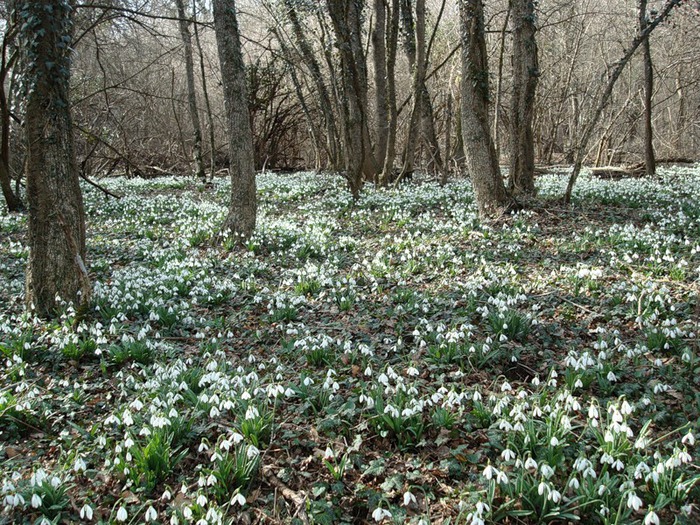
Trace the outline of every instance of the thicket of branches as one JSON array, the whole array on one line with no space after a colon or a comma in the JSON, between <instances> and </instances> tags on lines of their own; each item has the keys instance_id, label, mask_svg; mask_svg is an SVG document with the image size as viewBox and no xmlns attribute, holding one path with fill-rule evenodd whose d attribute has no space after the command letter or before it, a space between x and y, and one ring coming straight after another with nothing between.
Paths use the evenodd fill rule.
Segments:
<instances>
[{"instance_id":1,"label":"thicket of branches","mask_svg":"<svg viewBox=\"0 0 700 525\"><path fill-rule=\"evenodd\" d=\"M194 94L203 136L201 147L208 172L226 167L227 157L224 109L210 4L195 0L178 13L176 0L107 0L76 3L71 96L79 167L88 178L114 174L194 173L194 129L188 110L188 90L181 22L183 12L193 51ZM244 0L237 2L248 70L249 106L253 128L257 169L345 169L343 140L347 117L343 108L344 44L326 3L297 0ZM447 174L460 172L463 157L459 118L460 103L459 16L456 0L426 0L425 5L423 94L419 114L413 121L416 74L417 6L422 2L381 0L361 2L358 23L361 33L354 59L366 79L359 96L367 98L367 143L362 150L381 165L387 145L378 119L385 116L377 95L376 48L391 45L393 8L398 10L395 58L395 93L397 110L394 167L400 171L409 159L417 167ZM540 164L573 163L576 144L610 72L637 30L638 4L619 0L541 0L535 4L539 64L534 116L535 159ZM697 2L685 2L650 38L655 83L652 98L654 142L657 158L696 158L700 143L700 59L699 8ZM644 66L640 54L624 70L586 152L586 162L595 165L643 161ZM507 0L485 2L492 132L501 163L507 166L512 149L508 137L513 97L512 37L512 10ZM16 55L16 24L10 14L11 1L2 7L2 111L4 140L3 161L20 193L23 158L21 88L21 62ZM649 2L648 12L653 15L656 2ZM385 12L377 25L379 5Z\"/></svg>"}]
</instances>

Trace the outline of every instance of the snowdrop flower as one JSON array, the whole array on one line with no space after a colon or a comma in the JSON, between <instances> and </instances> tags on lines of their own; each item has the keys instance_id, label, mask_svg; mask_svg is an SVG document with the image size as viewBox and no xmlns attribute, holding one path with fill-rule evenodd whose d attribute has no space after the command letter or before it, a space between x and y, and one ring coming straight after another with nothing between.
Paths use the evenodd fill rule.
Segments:
<instances>
[{"instance_id":1,"label":"snowdrop flower","mask_svg":"<svg viewBox=\"0 0 700 525\"><path fill-rule=\"evenodd\" d=\"M403 496L403 502L404 506L408 506L411 504L416 504L417 502L415 495L409 491L406 491Z\"/></svg>"},{"instance_id":2,"label":"snowdrop flower","mask_svg":"<svg viewBox=\"0 0 700 525\"><path fill-rule=\"evenodd\" d=\"M645 517L643 523L645 525L660 525L660 521L658 516L654 511L652 506L650 510Z\"/></svg>"},{"instance_id":3,"label":"snowdrop flower","mask_svg":"<svg viewBox=\"0 0 700 525\"><path fill-rule=\"evenodd\" d=\"M171 493L167 488L163 493L161 497L161 500L166 501L168 501L172 498L172 494Z\"/></svg>"},{"instance_id":4,"label":"snowdrop flower","mask_svg":"<svg viewBox=\"0 0 700 525\"><path fill-rule=\"evenodd\" d=\"M568 486L575 490L577 490L580 486L580 484L577 478L572 478L569 483Z\"/></svg>"},{"instance_id":5,"label":"snowdrop flower","mask_svg":"<svg viewBox=\"0 0 700 525\"><path fill-rule=\"evenodd\" d=\"M243 507L246 503L246 498L239 492L235 494L231 500L231 502L237 504Z\"/></svg>"},{"instance_id":6,"label":"snowdrop flower","mask_svg":"<svg viewBox=\"0 0 700 525\"><path fill-rule=\"evenodd\" d=\"M508 461L513 459L515 458L515 454L512 450L508 449L506 449L502 452L501 456L504 461Z\"/></svg>"},{"instance_id":7,"label":"snowdrop flower","mask_svg":"<svg viewBox=\"0 0 700 525\"><path fill-rule=\"evenodd\" d=\"M87 466L85 462L82 458L78 457L75 461L74 463L74 467L73 468L75 472L84 472L87 470Z\"/></svg>"},{"instance_id":8,"label":"snowdrop flower","mask_svg":"<svg viewBox=\"0 0 700 525\"><path fill-rule=\"evenodd\" d=\"M148 506L150 507L146 510L145 517L145 521L148 522L152 521L156 521L158 514L156 510L155 510L153 506Z\"/></svg>"},{"instance_id":9,"label":"snowdrop flower","mask_svg":"<svg viewBox=\"0 0 700 525\"><path fill-rule=\"evenodd\" d=\"M609 371L606 377L608 381L612 382L616 382L617 380L617 378L615 374L611 371Z\"/></svg>"},{"instance_id":10,"label":"snowdrop flower","mask_svg":"<svg viewBox=\"0 0 700 525\"><path fill-rule=\"evenodd\" d=\"M491 480L495 473L496 474L497 470L489 463L485 468L482 474L487 480Z\"/></svg>"},{"instance_id":11,"label":"snowdrop flower","mask_svg":"<svg viewBox=\"0 0 700 525\"><path fill-rule=\"evenodd\" d=\"M93 517L93 511L92 507L88 504L85 504L80 510L80 518L89 521L91 521Z\"/></svg>"},{"instance_id":12,"label":"snowdrop flower","mask_svg":"<svg viewBox=\"0 0 700 525\"><path fill-rule=\"evenodd\" d=\"M207 497L203 494L199 494L197 498L196 499L196 503L201 507L207 506L206 505L208 501Z\"/></svg>"},{"instance_id":13,"label":"snowdrop flower","mask_svg":"<svg viewBox=\"0 0 700 525\"><path fill-rule=\"evenodd\" d=\"M635 491L631 491L628 493L627 504L628 508L635 510L633 511L638 511L642 507L643 503L641 499L637 496Z\"/></svg>"},{"instance_id":14,"label":"snowdrop flower","mask_svg":"<svg viewBox=\"0 0 700 525\"><path fill-rule=\"evenodd\" d=\"M692 446L695 444L695 439L694 435L690 430L682 439L682 443L685 444Z\"/></svg>"},{"instance_id":15,"label":"snowdrop flower","mask_svg":"<svg viewBox=\"0 0 700 525\"><path fill-rule=\"evenodd\" d=\"M35 493L34 495L33 493L31 500L31 504L32 508L39 508L42 504L42 500L41 496Z\"/></svg>"},{"instance_id":16,"label":"snowdrop flower","mask_svg":"<svg viewBox=\"0 0 700 525\"><path fill-rule=\"evenodd\" d=\"M379 507L374 510L372 514L372 518L377 522L381 522L384 518L391 518L393 514L389 511L380 507Z\"/></svg>"},{"instance_id":17,"label":"snowdrop flower","mask_svg":"<svg viewBox=\"0 0 700 525\"><path fill-rule=\"evenodd\" d=\"M329 446L328 446L325 451L324 455L324 459L327 460L333 459L335 458L335 454L331 447Z\"/></svg>"},{"instance_id":18,"label":"snowdrop flower","mask_svg":"<svg viewBox=\"0 0 700 525\"><path fill-rule=\"evenodd\" d=\"M128 517L128 514L126 510L122 505L118 510L116 516L116 520L122 522L126 521Z\"/></svg>"}]
</instances>

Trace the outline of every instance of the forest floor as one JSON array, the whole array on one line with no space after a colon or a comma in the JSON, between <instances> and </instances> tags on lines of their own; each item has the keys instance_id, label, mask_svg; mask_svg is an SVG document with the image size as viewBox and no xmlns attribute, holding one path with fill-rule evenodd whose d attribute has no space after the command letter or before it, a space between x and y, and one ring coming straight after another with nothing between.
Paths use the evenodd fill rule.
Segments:
<instances>
[{"instance_id":1,"label":"forest floor","mask_svg":"<svg viewBox=\"0 0 700 525\"><path fill-rule=\"evenodd\" d=\"M605 181L582 175L569 208L556 203L566 183L564 172L541 176L536 206L488 225L478 221L468 180L439 185L419 180L390 191L369 189L354 203L340 178L309 174L258 176L259 228L244 250L230 250L232 242L211 243L226 212L228 182L221 179L210 190L181 179L117 179L103 182L123 198L116 200L85 186L89 261L94 286L93 309L79 324L69 307L58 321L44 322L23 312L26 216L0 215L0 523L415 523L469 524L492 523L698 523L700 425L700 167L664 169L657 178Z\"/></svg>"}]
</instances>

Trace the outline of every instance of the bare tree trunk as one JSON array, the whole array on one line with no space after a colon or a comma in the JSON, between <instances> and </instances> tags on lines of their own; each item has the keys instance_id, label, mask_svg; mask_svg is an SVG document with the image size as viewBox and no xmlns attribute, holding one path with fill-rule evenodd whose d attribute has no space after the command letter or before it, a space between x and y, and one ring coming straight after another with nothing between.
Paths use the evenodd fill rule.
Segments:
<instances>
[{"instance_id":1,"label":"bare tree trunk","mask_svg":"<svg viewBox=\"0 0 700 525\"><path fill-rule=\"evenodd\" d=\"M482 0L460 0L460 33L462 42L461 113L462 131L467 167L471 177L480 216L486 218L503 212L511 202L501 176L498 162L489 127L488 103L489 93L487 58Z\"/></svg>"},{"instance_id":2,"label":"bare tree trunk","mask_svg":"<svg viewBox=\"0 0 700 525\"><path fill-rule=\"evenodd\" d=\"M193 0L193 31L198 52L201 80L208 126L208 133L210 152L210 179L213 179L216 169L216 153L215 132L214 121L208 91L206 76L206 71L204 59L204 55L199 35L198 23L196 19L197 13L197 0Z\"/></svg>"},{"instance_id":3,"label":"bare tree trunk","mask_svg":"<svg viewBox=\"0 0 700 525\"><path fill-rule=\"evenodd\" d=\"M397 104L395 74L398 43L399 23L399 0L391 0L391 8L388 14L388 27L386 51L387 93L387 103L389 112L389 116L386 153L383 160L382 172L380 178L380 183L385 184L391 179L396 152L396 140L398 115Z\"/></svg>"},{"instance_id":4,"label":"bare tree trunk","mask_svg":"<svg viewBox=\"0 0 700 525\"><path fill-rule=\"evenodd\" d=\"M644 70L644 137L645 165L647 177L655 175L656 169L656 163L653 142L652 111L652 105L654 82L654 76L649 37L642 43ZM642 34L648 25L647 10L647 0L640 0L639 5L639 30Z\"/></svg>"},{"instance_id":5,"label":"bare tree trunk","mask_svg":"<svg viewBox=\"0 0 700 525\"><path fill-rule=\"evenodd\" d=\"M534 173L535 166L533 126L536 91L539 73L537 50L534 0L510 0L513 13L513 97L511 119L511 154L509 187L511 191L517 194L535 194Z\"/></svg>"},{"instance_id":6,"label":"bare tree trunk","mask_svg":"<svg viewBox=\"0 0 700 525\"><path fill-rule=\"evenodd\" d=\"M195 164L195 176L204 182L206 181L206 176L204 170L202 154L202 134L197 105L195 84L192 40L188 26L185 9L184 0L175 0L178 13L180 34L182 39L185 59L186 81L187 81L188 107L193 128L193 156Z\"/></svg>"},{"instance_id":7,"label":"bare tree trunk","mask_svg":"<svg viewBox=\"0 0 700 525\"><path fill-rule=\"evenodd\" d=\"M384 165L386 154L389 130L389 118L388 87L386 45L386 0L374 0L374 15L375 21L372 33L373 58L375 89L376 121L377 149L377 160L380 165Z\"/></svg>"},{"instance_id":8,"label":"bare tree trunk","mask_svg":"<svg viewBox=\"0 0 700 525\"><path fill-rule=\"evenodd\" d=\"M452 122L453 118L453 98L451 92L448 91L446 95L445 112L445 160L441 175L441 179L440 181L441 185L445 185L448 181L449 174L450 170L451 152L452 147L451 146Z\"/></svg>"},{"instance_id":9,"label":"bare tree trunk","mask_svg":"<svg viewBox=\"0 0 700 525\"><path fill-rule=\"evenodd\" d=\"M641 44L645 42L656 27L666 19L672 10L680 4L682 0L667 0L662 9L654 20L646 26L644 30L639 32L635 37L621 59L616 62L608 78L608 82L601 96L594 113L584 128L575 150L575 159L573 168L564 197L564 203L570 204L573 188L582 168L586 150L602 113L609 103L616 83L625 67Z\"/></svg>"},{"instance_id":10,"label":"bare tree trunk","mask_svg":"<svg viewBox=\"0 0 700 525\"><path fill-rule=\"evenodd\" d=\"M72 122L69 109L70 57L66 40L71 34L71 8L68 2L54 2L50 10L41 2L23 1L17 3L21 26L21 48L25 56L26 69L23 75L27 92L24 124L27 149L26 173L29 210L28 225L28 240L30 251L27 272L26 298L28 306L33 305L40 316L54 316L59 306L57 299L73 302L79 312L86 307L90 297L90 285L85 264L85 228L83 203L74 151Z\"/></svg>"},{"instance_id":11,"label":"bare tree trunk","mask_svg":"<svg viewBox=\"0 0 700 525\"><path fill-rule=\"evenodd\" d=\"M433 105L426 83L427 75L428 50L426 50L426 10L424 0L415 0L415 18L412 9L412 0L401 0L401 25L404 36L404 47L409 65L413 72L413 82L412 93L414 104L410 120L409 132L404 152L404 162L403 173L412 173L415 160L415 149L419 140L424 142L428 150L430 158L430 164L435 166L439 172L442 166L442 157L435 130L435 123Z\"/></svg>"},{"instance_id":12,"label":"bare tree trunk","mask_svg":"<svg viewBox=\"0 0 700 525\"><path fill-rule=\"evenodd\" d=\"M365 177L373 179L378 171L371 149L367 113L367 73L361 37L361 15L363 2L359 0L327 0L328 9L338 43L342 73L342 107L345 123L344 132L346 175L351 193L357 199Z\"/></svg>"},{"instance_id":13,"label":"bare tree trunk","mask_svg":"<svg viewBox=\"0 0 700 525\"><path fill-rule=\"evenodd\" d=\"M252 133L249 113L245 69L241 50L240 37L236 13L236 5L234 0L213 0L214 21L216 38L222 77L225 104L228 121L229 153L231 184L231 197L228 214L222 227L222 232L228 232L242 242L251 236L255 228L257 207L256 184Z\"/></svg>"},{"instance_id":14,"label":"bare tree trunk","mask_svg":"<svg viewBox=\"0 0 700 525\"><path fill-rule=\"evenodd\" d=\"M0 68L0 145L0 186L9 212L18 212L23 210L24 206L18 195L13 192L11 184L10 157L10 110L5 89L5 81L10 70L18 55L16 52L8 60L7 55L8 38L7 33L3 39L2 48L2 54Z\"/></svg>"},{"instance_id":15,"label":"bare tree trunk","mask_svg":"<svg viewBox=\"0 0 700 525\"><path fill-rule=\"evenodd\" d=\"M512 0L508 2L509 4L501 31L500 40L498 64L498 69L496 79L496 95L494 107L493 133L494 137L494 144L496 151L496 155L500 163L501 153L500 128L501 106L503 87L503 73L505 50L505 41L508 30L508 26L512 9ZM516 59L513 56L513 61Z\"/></svg>"},{"instance_id":16,"label":"bare tree trunk","mask_svg":"<svg viewBox=\"0 0 700 525\"><path fill-rule=\"evenodd\" d=\"M425 46L425 0L415 0L415 18L412 14L411 0L402 0L402 16L403 28L406 36L405 41L406 52L409 59L409 63L413 70L413 82L412 87L414 104L410 119L407 141L405 146L404 159L401 176L409 175L414 171L415 153L420 130L419 126L422 118L423 89L426 73Z\"/></svg>"}]
</instances>

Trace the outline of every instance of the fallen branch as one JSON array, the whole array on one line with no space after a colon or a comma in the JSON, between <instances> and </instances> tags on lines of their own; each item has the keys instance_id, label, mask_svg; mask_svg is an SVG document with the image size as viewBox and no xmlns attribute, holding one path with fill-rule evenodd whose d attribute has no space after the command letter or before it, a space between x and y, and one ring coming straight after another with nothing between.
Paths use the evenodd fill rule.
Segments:
<instances>
[{"instance_id":1,"label":"fallen branch","mask_svg":"<svg viewBox=\"0 0 700 525\"><path fill-rule=\"evenodd\" d=\"M120 200L123 197L108 190L102 186L95 182L89 179L85 174L81 172L80 177L91 185L98 189L107 195Z\"/></svg>"},{"instance_id":2,"label":"fallen branch","mask_svg":"<svg viewBox=\"0 0 700 525\"><path fill-rule=\"evenodd\" d=\"M306 500L305 496L296 492L291 489L280 480L276 476L269 465L267 465L262 467L262 473L270 485L274 486L281 493L283 498L290 500L297 506L297 515L304 525L309 525L309 520L305 510L306 506Z\"/></svg>"}]
</instances>

